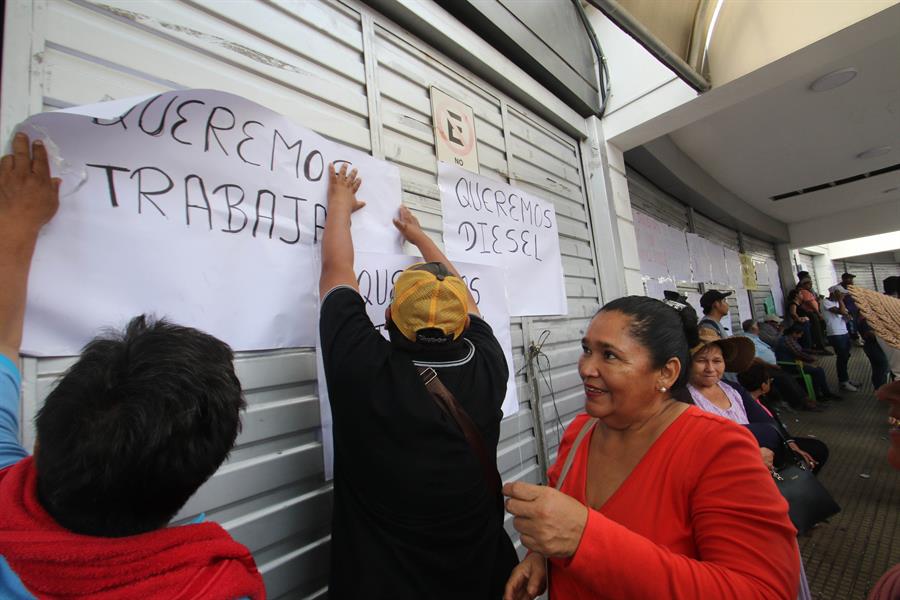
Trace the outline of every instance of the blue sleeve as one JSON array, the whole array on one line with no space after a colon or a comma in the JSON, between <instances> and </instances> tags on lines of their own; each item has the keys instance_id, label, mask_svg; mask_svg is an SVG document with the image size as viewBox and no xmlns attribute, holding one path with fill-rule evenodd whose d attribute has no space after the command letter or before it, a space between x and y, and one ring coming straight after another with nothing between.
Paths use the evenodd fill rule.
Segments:
<instances>
[{"instance_id":1,"label":"blue sleeve","mask_svg":"<svg viewBox=\"0 0 900 600\"><path fill-rule=\"evenodd\" d=\"M0 354L0 469L5 468L28 456L28 454L19 442L19 414L21 381L18 367L6 356Z\"/></svg>"}]
</instances>

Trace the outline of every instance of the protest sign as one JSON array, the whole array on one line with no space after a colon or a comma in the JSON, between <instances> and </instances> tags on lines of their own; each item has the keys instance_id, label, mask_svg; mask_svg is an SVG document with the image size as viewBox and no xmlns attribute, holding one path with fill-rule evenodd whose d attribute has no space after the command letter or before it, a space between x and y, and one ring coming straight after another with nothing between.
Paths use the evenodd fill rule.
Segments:
<instances>
[{"instance_id":1,"label":"protest sign","mask_svg":"<svg viewBox=\"0 0 900 600\"><path fill-rule=\"evenodd\" d=\"M52 153L52 174L64 178L59 213L42 231L32 267L23 350L34 355L72 355L103 326L119 326L136 313L154 313L217 335L238 350L307 346L315 344L317 268L313 256L322 234L327 208L328 163L346 164L358 169L364 182L358 195L369 203L354 215L352 231L356 249L400 253L401 239L391 222L400 205L400 175L396 166L328 140L255 103L230 94L208 90L171 91L129 104L125 101L35 115L18 127L33 137L43 139Z\"/></svg>"},{"instance_id":2,"label":"protest sign","mask_svg":"<svg viewBox=\"0 0 900 600\"><path fill-rule=\"evenodd\" d=\"M504 353L509 371L506 396L502 405L503 416L507 417L518 413L518 404L509 317L502 269L483 265L453 262L472 294L483 318L491 327ZM388 340L388 335L385 325L385 309L391 304L394 283L401 272L414 263L421 262L422 258L399 254L379 254L358 252L355 257L354 266L360 293L365 303L366 311L374 327ZM323 367L321 360L321 352L317 351L318 383L326 478L331 479L333 471L332 420Z\"/></svg>"},{"instance_id":3,"label":"protest sign","mask_svg":"<svg viewBox=\"0 0 900 600\"><path fill-rule=\"evenodd\" d=\"M567 314L567 306L555 210L553 204L507 184L484 177L446 163L439 163L438 173L443 215L443 237L446 254L451 260L504 267L506 271L506 286L510 301L509 310L511 316Z\"/></svg>"}]
</instances>

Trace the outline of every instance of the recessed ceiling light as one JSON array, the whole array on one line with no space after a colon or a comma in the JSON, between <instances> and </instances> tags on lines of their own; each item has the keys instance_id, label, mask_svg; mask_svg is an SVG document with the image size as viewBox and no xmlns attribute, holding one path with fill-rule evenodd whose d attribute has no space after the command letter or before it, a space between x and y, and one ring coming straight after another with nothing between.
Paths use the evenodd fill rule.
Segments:
<instances>
[{"instance_id":1,"label":"recessed ceiling light","mask_svg":"<svg viewBox=\"0 0 900 600\"><path fill-rule=\"evenodd\" d=\"M857 154L856 158L861 159L867 159L882 156L891 152L893 148L888 145L884 145L886 146L874 147Z\"/></svg>"},{"instance_id":2,"label":"recessed ceiling light","mask_svg":"<svg viewBox=\"0 0 900 600\"><path fill-rule=\"evenodd\" d=\"M815 80L809 87L810 91L821 92L831 90L841 86L849 82L858 75L858 70L852 67L848 67L827 74Z\"/></svg>"}]
</instances>

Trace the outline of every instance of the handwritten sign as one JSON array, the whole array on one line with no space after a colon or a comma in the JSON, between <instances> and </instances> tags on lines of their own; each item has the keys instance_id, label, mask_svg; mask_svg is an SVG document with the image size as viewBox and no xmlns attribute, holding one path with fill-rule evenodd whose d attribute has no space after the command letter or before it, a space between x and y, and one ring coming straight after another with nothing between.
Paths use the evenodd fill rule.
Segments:
<instances>
[{"instance_id":1,"label":"handwritten sign","mask_svg":"<svg viewBox=\"0 0 900 600\"><path fill-rule=\"evenodd\" d=\"M491 327L503 351L509 370L507 393L502 405L503 416L508 417L518 412L518 404L507 299L502 269L483 265L454 262L476 301L482 317ZM355 257L355 269L360 294L364 300L367 314L375 327L389 340L388 332L385 327L385 310L393 300L393 285L400 273L414 263L421 262L422 258L399 254L357 253ZM323 449L325 454L325 464L326 478L330 479L333 471L333 452L331 432L332 420L320 351L317 356L318 364L318 378Z\"/></svg>"},{"instance_id":2,"label":"handwritten sign","mask_svg":"<svg viewBox=\"0 0 900 600\"><path fill-rule=\"evenodd\" d=\"M642 275L652 278L668 278L670 274L668 266L668 258L665 245L664 229L666 226L660 222L638 211L633 212L638 253L640 262Z\"/></svg>"},{"instance_id":3,"label":"handwritten sign","mask_svg":"<svg viewBox=\"0 0 900 600\"><path fill-rule=\"evenodd\" d=\"M439 163L439 178L443 215L443 237L446 255L452 260L506 268L506 287L509 297L509 311L511 316L567 314L567 305L559 243L559 236L554 206L549 202L504 183L483 177L446 163Z\"/></svg>"},{"instance_id":4,"label":"handwritten sign","mask_svg":"<svg viewBox=\"0 0 900 600\"><path fill-rule=\"evenodd\" d=\"M401 203L398 168L320 136L255 103L227 93L207 90L186 90L157 95L130 106L118 102L115 111L99 106L31 116L19 129L45 140L54 157L54 174L64 178L59 214L42 231L32 268L23 349L33 355L74 355L101 327L120 325L137 313L149 312L208 331L241 350L315 345L316 302L313 291L318 274L313 255L322 233L327 209L327 164L344 162L359 170L364 181L360 196L369 203L353 217L353 241L358 249L399 253L402 242L391 221Z\"/></svg>"}]
</instances>

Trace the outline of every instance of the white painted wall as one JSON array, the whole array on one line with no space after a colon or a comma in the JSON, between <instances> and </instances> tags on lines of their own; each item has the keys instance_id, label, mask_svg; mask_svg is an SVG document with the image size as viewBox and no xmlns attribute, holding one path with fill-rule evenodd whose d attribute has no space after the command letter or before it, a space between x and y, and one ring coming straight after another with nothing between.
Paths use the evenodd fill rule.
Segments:
<instances>
[{"instance_id":1,"label":"white painted wall","mask_svg":"<svg viewBox=\"0 0 900 600\"><path fill-rule=\"evenodd\" d=\"M674 73L600 12L592 7L586 7L586 11L606 56L612 90L603 122L603 127L607 140L614 141L616 137L647 121L697 97L697 92L677 77Z\"/></svg>"},{"instance_id":2,"label":"white painted wall","mask_svg":"<svg viewBox=\"0 0 900 600\"><path fill-rule=\"evenodd\" d=\"M853 209L823 217L789 225L791 245L796 248L820 244L829 244L840 241L881 234L886 231L900 231L900 200L891 200L880 204Z\"/></svg>"},{"instance_id":3,"label":"white painted wall","mask_svg":"<svg viewBox=\"0 0 900 600\"><path fill-rule=\"evenodd\" d=\"M894 232L826 244L832 259L835 260L847 257L852 257L873 254L883 252L891 252L900 250L900 231L894 231Z\"/></svg>"}]
</instances>

